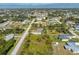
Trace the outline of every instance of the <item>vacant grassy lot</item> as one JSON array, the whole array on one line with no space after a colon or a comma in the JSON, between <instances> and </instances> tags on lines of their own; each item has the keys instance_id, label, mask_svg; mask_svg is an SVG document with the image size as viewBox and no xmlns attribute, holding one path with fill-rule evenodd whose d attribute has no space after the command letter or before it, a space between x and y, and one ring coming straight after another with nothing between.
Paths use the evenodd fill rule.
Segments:
<instances>
[{"instance_id":1,"label":"vacant grassy lot","mask_svg":"<svg viewBox=\"0 0 79 59\"><path fill-rule=\"evenodd\" d=\"M51 40L49 43L48 39L45 39L40 36L36 35L32 35L31 33L31 35L27 37L20 50L22 52L18 53L21 54L26 55L24 54L33 55L40 55L38 54L43 55L48 55L54 53L52 52L53 50L52 51Z\"/></svg>"}]
</instances>

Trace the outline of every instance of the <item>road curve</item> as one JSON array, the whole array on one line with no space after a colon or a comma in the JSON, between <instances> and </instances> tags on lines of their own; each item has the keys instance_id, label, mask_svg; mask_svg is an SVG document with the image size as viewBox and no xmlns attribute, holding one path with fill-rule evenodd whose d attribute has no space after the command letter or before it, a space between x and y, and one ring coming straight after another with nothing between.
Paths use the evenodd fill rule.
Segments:
<instances>
[{"instance_id":1,"label":"road curve","mask_svg":"<svg viewBox=\"0 0 79 59\"><path fill-rule=\"evenodd\" d=\"M16 55L18 51L24 40L28 34L28 32L30 29L35 20L34 18L32 21L25 32L23 34L21 38L17 44L16 45L11 54L12 55Z\"/></svg>"}]
</instances>

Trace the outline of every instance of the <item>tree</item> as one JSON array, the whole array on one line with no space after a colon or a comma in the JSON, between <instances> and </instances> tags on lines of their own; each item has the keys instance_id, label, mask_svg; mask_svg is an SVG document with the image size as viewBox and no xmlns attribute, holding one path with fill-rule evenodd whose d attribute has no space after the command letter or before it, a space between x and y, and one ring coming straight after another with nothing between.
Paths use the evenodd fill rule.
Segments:
<instances>
[{"instance_id":1,"label":"tree","mask_svg":"<svg viewBox=\"0 0 79 59\"><path fill-rule=\"evenodd\" d=\"M8 42L4 43L4 47L1 49L0 50L0 55L5 54L9 53L8 52L13 46L15 42L15 40L9 40Z\"/></svg>"}]
</instances>

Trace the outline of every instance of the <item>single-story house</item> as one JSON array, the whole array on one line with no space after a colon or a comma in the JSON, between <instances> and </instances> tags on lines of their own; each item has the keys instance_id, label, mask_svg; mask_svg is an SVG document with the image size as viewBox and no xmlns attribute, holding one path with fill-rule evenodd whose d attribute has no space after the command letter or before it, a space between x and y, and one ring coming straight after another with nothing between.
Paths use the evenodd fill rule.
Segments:
<instances>
[{"instance_id":1,"label":"single-story house","mask_svg":"<svg viewBox=\"0 0 79 59\"><path fill-rule=\"evenodd\" d=\"M66 24L69 26L70 24L71 27L74 26L75 23L72 21L71 22L68 18L68 20L66 20Z\"/></svg>"},{"instance_id":2,"label":"single-story house","mask_svg":"<svg viewBox=\"0 0 79 59\"><path fill-rule=\"evenodd\" d=\"M14 38L14 34L9 34L7 35L3 38L7 41L8 41Z\"/></svg>"},{"instance_id":3,"label":"single-story house","mask_svg":"<svg viewBox=\"0 0 79 59\"><path fill-rule=\"evenodd\" d=\"M65 48L66 49L72 51L74 53L79 53L79 42L66 42L68 43L64 46Z\"/></svg>"},{"instance_id":4,"label":"single-story house","mask_svg":"<svg viewBox=\"0 0 79 59\"><path fill-rule=\"evenodd\" d=\"M58 38L59 36L59 40L60 39L63 41L69 41L67 40L71 39L71 35L67 34L59 34Z\"/></svg>"},{"instance_id":5,"label":"single-story house","mask_svg":"<svg viewBox=\"0 0 79 59\"><path fill-rule=\"evenodd\" d=\"M37 35L41 35L43 28L38 28L37 30L30 32L33 34Z\"/></svg>"},{"instance_id":6,"label":"single-story house","mask_svg":"<svg viewBox=\"0 0 79 59\"><path fill-rule=\"evenodd\" d=\"M26 24L30 23L30 20L27 19L23 21L22 24Z\"/></svg>"},{"instance_id":7,"label":"single-story house","mask_svg":"<svg viewBox=\"0 0 79 59\"><path fill-rule=\"evenodd\" d=\"M9 24L9 21L7 21L5 22L0 24L0 30L4 29L5 30L7 25Z\"/></svg>"},{"instance_id":8,"label":"single-story house","mask_svg":"<svg viewBox=\"0 0 79 59\"><path fill-rule=\"evenodd\" d=\"M74 26L76 31L79 31L79 24L77 24Z\"/></svg>"}]
</instances>

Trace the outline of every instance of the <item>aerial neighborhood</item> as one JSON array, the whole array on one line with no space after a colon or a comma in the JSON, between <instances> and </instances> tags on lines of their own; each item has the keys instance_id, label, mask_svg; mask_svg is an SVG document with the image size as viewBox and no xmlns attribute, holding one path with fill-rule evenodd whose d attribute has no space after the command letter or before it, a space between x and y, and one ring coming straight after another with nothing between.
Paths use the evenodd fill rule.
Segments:
<instances>
[{"instance_id":1,"label":"aerial neighborhood","mask_svg":"<svg viewBox=\"0 0 79 59\"><path fill-rule=\"evenodd\" d=\"M79 53L79 9L61 9L63 8L57 9L53 8L41 9L22 9L19 8L15 9L0 9L0 55L78 55Z\"/></svg>"}]
</instances>

